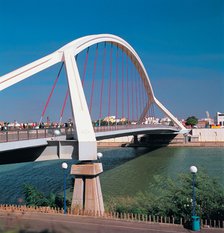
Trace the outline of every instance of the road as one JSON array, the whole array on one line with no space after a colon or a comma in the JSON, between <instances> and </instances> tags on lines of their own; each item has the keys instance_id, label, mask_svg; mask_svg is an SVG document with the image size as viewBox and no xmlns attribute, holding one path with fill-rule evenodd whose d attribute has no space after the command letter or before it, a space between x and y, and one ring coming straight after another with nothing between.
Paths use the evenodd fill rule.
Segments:
<instances>
[{"instance_id":1,"label":"road","mask_svg":"<svg viewBox=\"0 0 224 233\"><path fill-rule=\"evenodd\" d=\"M179 225L161 224L150 223L132 222L99 218L88 217L78 216L72 216L60 214L29 213L12 213L0 212L0 228L5 230L0 232L5 232L10 229L20 229L19 233L20 232L27 233L44 233L84 233L115 233L133 233L137 232L142 233L176 233L186 233L192 232ZM223 229L203 229L199 232L206 233L223 233L224 231Z\"/></svg>"}]
</instances>

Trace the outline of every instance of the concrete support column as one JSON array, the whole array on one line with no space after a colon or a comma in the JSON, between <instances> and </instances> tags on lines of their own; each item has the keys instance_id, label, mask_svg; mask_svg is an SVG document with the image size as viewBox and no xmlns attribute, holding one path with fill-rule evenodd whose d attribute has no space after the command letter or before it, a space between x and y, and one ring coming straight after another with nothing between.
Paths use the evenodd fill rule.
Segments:
<instances>
[{"instance_id":1,"label":"concrete support column","mask_svg":"<svg viewBox=\"0 0 224 233\"><path fill-rule=\"evenodd\" d=\"M102 165L102 163L82 163L80 164L72 165L71 170L71 174L75 175L74 192L73 190L72 207L73 211L79 210L82 209L90 211L94 211L95 213L102 214L104 211L104 207L102 194L99 176L99 174L103 172Z\"/></svg>"}]
</instances>

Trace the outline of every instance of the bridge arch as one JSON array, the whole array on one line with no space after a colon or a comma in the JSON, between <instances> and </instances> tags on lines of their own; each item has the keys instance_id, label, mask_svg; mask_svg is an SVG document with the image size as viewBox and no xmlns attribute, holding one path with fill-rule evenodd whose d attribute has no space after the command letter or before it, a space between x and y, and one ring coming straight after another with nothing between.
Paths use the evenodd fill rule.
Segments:
<instances>
[{"instance_id":1,"label":"bridge arch","mask_svg":"<svg viewBox=\"0 0 224 233\"><path fill-rule=\"evenodd\" d=\"M110 34L99 34L101 35L96 35L86 36L73 41L64 46L57 51L63 51L69 49L73 50L74 56L78 55L81 52L87 48L95 44L104 42L108 42L114 44L124 51L131 60L137 69L142 79L146 89L148 96L151 100L154 100L154 95L151 83L148 75L143 63L137 53L131 45L120 37Z\"/></svg>"},{"instance_id":2,"label":"bridge arch","mask_svg":"<svg viewBox=\"0 0 224 233\"><path fill-rule=\"evenodd\" d=\"M58 52L62 52L65 50L71 50L75 56L77 55L85 49L95 44L103 42L109 42L114 44L124 51L131 60L137 69L145 87L148 97L148 101L140 117L139 122L143 122L142 121L149 109L153 101L179 128L183 130L185 129L183 125L174 117L172 113L161 104L155 96L153 90L150 80L150 79L144 66L144 65L139 56L132 46L126 41L119 37L115 35L109 34L100 34L98 35L92 35L83 37L73 41L67 44L59 49Z\"/></svg>"}]
</instances>

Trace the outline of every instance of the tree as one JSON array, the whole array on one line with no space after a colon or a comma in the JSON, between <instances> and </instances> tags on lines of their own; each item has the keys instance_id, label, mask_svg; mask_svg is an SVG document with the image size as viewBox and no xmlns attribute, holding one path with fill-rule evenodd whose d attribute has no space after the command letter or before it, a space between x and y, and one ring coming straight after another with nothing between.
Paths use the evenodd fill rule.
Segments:
<instances>
[{"instance_id":1,"label":"tree","mask_svg":"<svg viewBox=\"0 0 224 233\"><path fill-rule=\"evenodd\" d=\"M48 201L44 194L37 190L37 188L31 185L27 184L25 184L23 188L23 193L25 197L25 199L26 205L31 206L48 206Z\"/></svg>"},{"instance_id":2,"label":"tree","mask_svg":"<svg viewBox=\"0 0 224 233\"><path fill-rule=\"evenodd\" d=\"M198 120L195 116L191 116L187 118L186 121L186 125L190 125L192 127L197 124L198 124Z\"/></svg>"}]
</instances>

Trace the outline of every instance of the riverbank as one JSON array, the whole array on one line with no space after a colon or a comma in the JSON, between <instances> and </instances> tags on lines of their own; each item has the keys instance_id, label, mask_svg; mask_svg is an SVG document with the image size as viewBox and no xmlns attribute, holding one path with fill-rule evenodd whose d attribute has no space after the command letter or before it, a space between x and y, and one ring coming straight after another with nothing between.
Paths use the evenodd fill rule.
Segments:
<instances>
[{"instance_id":1,"label":"riverbank","mask_svg":"<svg viewBox=\"0 0 224 233\"><path fill-rule=\"evenodd\" d=\"M165 146L172 147L224 147L224 142L196 142L178 143L171 143L167 144L159 143L154 144L144 143L135 144L130 142L108 142L104 141L104 142L99 141L98 140L97 145L100 149L101 146L102 148L109 147L167 147Z\"/></svg>"},{"instance_id":2,"label":"riverbank","mask_svg":"<svg viewBox=\"0 0 224 233\"><path fill-rule=\"evenodd\" d=\"M138 135L137 140L137 144L136 141L134 143L134 137L132 136L127 136L115 138L101 140L97 141L97 145L99 148L102 147L167 147L165 146L172 147L224 147L224 141L209 141L203 141L195 140L195 137L185 138L183 134L179 134L175 136L171 135Z\"/></svg>"},{"instance_id":3,"label":"riverbank","mask_svg":"<svg viewBox=\"0 0 224 233\"><path fill-rule=\"evenodd\" d=\"M166 146L175 147L224 147L224 142L189 142L187 143L181 143L183 144L178 143L174 144L176 143L172 143Z\"/></svg>"}]
</instances>

